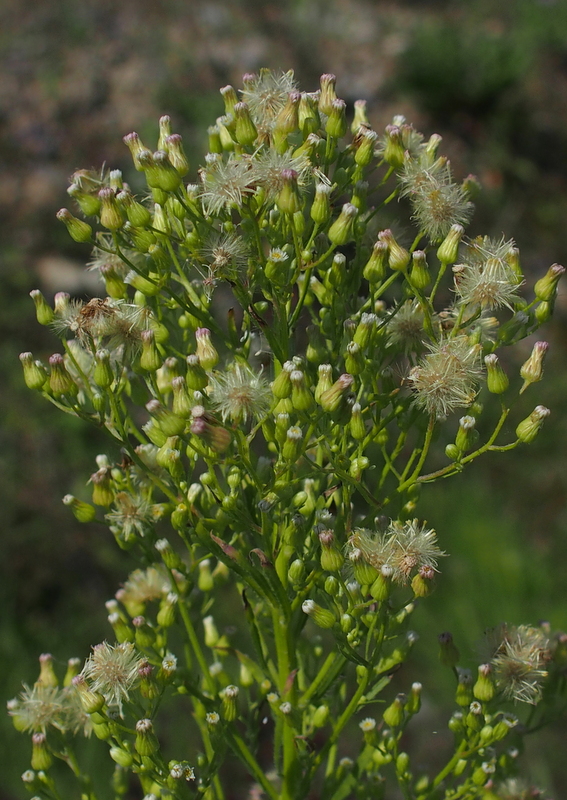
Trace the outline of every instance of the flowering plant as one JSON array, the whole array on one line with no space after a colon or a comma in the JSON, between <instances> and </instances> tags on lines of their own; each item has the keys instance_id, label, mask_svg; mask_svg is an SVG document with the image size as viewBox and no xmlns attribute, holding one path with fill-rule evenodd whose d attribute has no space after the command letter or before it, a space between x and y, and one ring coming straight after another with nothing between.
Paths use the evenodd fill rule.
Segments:
<instances>
[{"instance_id":1,"label":"flowering plant","mask_svg":"<svg viewBox=\"0 0 567 800\"><path fill-rule=\"evenodd\" d=\"M16 728L33 733L32 762L23 779L36 798L61 798L50 765L61 758L76 775L84 799L98 796L75 756L74 737L92 734L107 743L114 766L113 796L125 798L133 774L147 799L194 797L222 800L228 792L222 765L228 753L240 759L251 784L244 794L282 800L386 797L387 786L397 785L404 799L528 797L516 772L521 740L552 716L565 682L567 637L538 626L501 627L477 676L458 666L459 654L449 634L440 636L441 658L455 683L456 710L447 722L455 741L443 764L428 773L405 749L404 731L421 709L422 685L415 682L393 697L389 686L418 637L408 626L417 607L432 592L443 553L435 532L415 515L422 486L458 474L483 453L508 450L533 441L550 411L541 405L507 429L515 400L541 378L547 343L537 341L517 380L508 378L498 352L530 335L550 316L563 267L555 265L535 283L533 301L523 299L519 253L512 240L464 236L473 211L474 177L457 184L435 134L428 141L400 116L380 136L371 128L363 101L356 101L350 124L333 75L323 75L317 93L299 93L292 73L244 75L241 97L230 85L221 90L227 112L209 130L209 149L196 184L183 182L190 169L179 137L162 116L156 153L148 149L134 132L123 138L147 187L133 191L118 171L77 171L68 190L83 216L58 212L73 239L94 246L91 268L99 273L107 295L84 303L59 292L52 308L39 291L32 292L39 320L60 336L64 353L51 355L48 368L29 353L21 354L25 382L60 409L106 429L115 443L110 455L100 455L91 478L92 502L69 495L63 499L80 522L105 521L120 547L137 553L141 563L107 604L114 643L98 643L84 664L72 658L61 684L49 655L42 655L39 679L8 705ZM190 698L199 749L181 753L163 743L165 697ZM214 614L225 600L243 609L236 631L218 631ZM395 232L394 200L407 212L416 230ZM483 407L500 406L496 424L487 430ZM435 436L447 443L443 454L435 445ZM451 419L462 409L456 432Z\"/></svg>"}]
</instances>

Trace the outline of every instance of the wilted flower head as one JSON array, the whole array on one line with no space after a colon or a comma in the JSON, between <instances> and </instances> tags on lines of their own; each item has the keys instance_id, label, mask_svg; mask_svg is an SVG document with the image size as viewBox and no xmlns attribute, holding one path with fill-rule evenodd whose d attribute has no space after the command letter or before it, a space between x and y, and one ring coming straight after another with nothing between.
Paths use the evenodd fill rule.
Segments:
<instances>
[{"instance_id":1,"label":"wilted flower head","mask_svg":"<svg viewBox=\"0 0 567 800\"><path fill-rule=\"evenodd\" d=\"M430 164L428 158L421 155L417 158L406 158L401 176L402 196L409 197L413 210L413 217L421 230L425 232L431 241L436 242L444 238L454 224L466 225L470 221L474 208L464 189L453 181L449 163L445 158L440 158Z\"/></svg>"},{"instance_id":2,"label":"wilted flower head","mask_svg":"<svg viewBox=\"0 0 567 800\"><path fill-rule=\"evenodd\" d=\"M478 237L464 247L462 262L453 268L455 276L455 290L463 303L478 306L482 309L493 309L504 306L510 308L519 298L517 291L523 280L509 259L510 253L514 251L514 242L502 239L498 241L485 237Z\"/></svg>"},{"instance_id":3,"label":"wilted flower head","mask_svg":"<svg viewBox=\"0 0 567 800\"><path fill-rule=\"evenodd\" d=\"M259 135L266 139L273 127L279 113L287 103L289 93L296 90L297 86L294 80L294 74L292 70L285 72L277 72L264 68L257 74L246 74L243 80L245 88L241 92L243 101L247 104L258 130Z\"/></svg>"},{"instance_id":4,"label":"wilted flower head","mask_svg":"<svg viewBox=\"0 0 567 800\"><path fill-rule=\"evenodd\" d=\"M118 492L114 497L115 509L104 516L108 522L110 529L115 535L120 537L123 541L127 542L136 537L145 537L153 528L153 520L151 504L142 497L125 492Z\"/></svg>"},{"instance_id":5,"label":"wilted flower head","mask_svg":"<svg viewBox=\"0 0 567 800\"><path fill-rule=\"evenodd\" d=\"M223 421L230 420L235 423L246 422L252 417L259 419L266 414L269 409L272 396L268 381L260 374L255 373L247 364L239 363L234 363L223 373L216 373L211 377L209 396L214 407L221 415Z\"/></svg>"},{"instance_id":6,"label":"wilted flower head","mask_svg":"<svg viewBox=\"0 0 567 800\"><path fill-rule=\"evenodd\" d=\"M219 280L234 280L247 262L249 251L246 241L240 236L234 233L222 234L215 232L206 240L201 254L208 271L207 284L214 287Z\"/></svg>"},{"instance_id":7,"label":"wilted flower head","mask_svg":"<svg viewBox=\"0 0 567 800\"><path fill-rule=\"evenodd\" d=\"M411 576L426 567L436 571L438 559L446 554L437 547L435 530L427 528L416 519L414 520L405 522L391 521L385 532L373 532L363 529L356 529L350 538L348 545L352 552L359 551L367 562L376 569L383 572L385 568L393 581L402 584L407 584Z\"/></svg>"},{"instance_id":8,"label":"wilted flower head","mask_svg":"<svg viewBox=\"0 0 567 800\"><path fill-rule=\"evenodd\" d=\"M108 705L117 706L122 715L122 702L129 700L129 693L139 682L140 676L138 671L144 660L138 653L132 643L126 642L113 645L104 642L95 646L91 655L86 661L81 674L89 683L90 689L103 695Z\"/></svg>"},{"instance_id":9,"label":"wilted flower head","mask_svg":"<svg viewBox=\"0 0 567 800\"><path fill-rule=\"evenodd\" d=\"M424 314L421 306L418 301L406 300L388 322L386 326L386 330L388 338L388 344L401 350L406 353L418 351L422 349L425 335L424 326Z\"/></svg>"},{"instance_id":10,"label":"wilted flower head","mask_svg":"<svg viewBox=\"0 0 567 800\"><path fill-rule=\"evenodd\" d=\"M469 406L474 399L476 392L476 384L481 374L480 353L480 345L471 345L467 336L457 336L453 338L445 338L430 346L430 352L410 371L408 379L416 393L414 400L417 405L435 418L444 418L456 408Z\"/></svg>"},{"instance_id":11,"label":"wilted flower head","mask_svg":"<svg viewBox=\"0 0 567 800\"><path fill-rule=\"evenodd\" d=\"M282 175L287 170L292 170L296 175L297 186L305 186L312 177L313 170L309 158L304 154L294 156L291 151L280 153L271 148L260 152L254 160L253 171L254 178L257 184L265 189L268 198L273 199L278 195L284 186L285 180Z\"/></svg>"},{"instance_id":12,"label":"wilted flower head","mask_svg":"<svg viewBox=\"0 0 567 800\"><path fill-rule=\"evenodd\" d=\"M536 704L541 697L542 686L547 674L546 666L551 657L549 640L540 628L523 625L518 627L504 626L501 630L501 638L491 662L494 669L494 676L498 687L506 698L516 701Z\"/></svg>"},{"instance_id":13,"label":"wilted flower head","mask_svg":"<svg viewBox=\"0 0 567 800\"><path fill-rule=\"evenodd\" d=\"M25 731L44 732L50 725L64 731L63 717L64 709L63 691L57 687L44 685L38 682L30 689L25 683L23 690L17 700L11 701L8 706L8 713L12 716L18 718L18 727Z\"/></svg>"},{"instance_id":14,"label":"wilted flower head","mask_svg":"<svg viewBox=\"0 0 567 800\"><path fill-rule=\"evenodd\" d=\"M254 178L250 159L245 157L238 157L231 153L225 162L221 156L208 159L206 168L201 170L202 192L201 196L205 213L212 216L217 215L224 209L228 210L233 206L241 207L246 196L253 192L253 182Z\"/></svg>"},{"instance_id":15,"label":"wilted flower head","mask_svg":"<svg viewBox=\"0 0 567 800\"><path fill-rule=\"evenodd\" d=\"M130 604L142 604L164 598L172 589L171 580L164 567L158 566L152 566L145 570L137 569L130 574L122 589L117 594L118 599L127 606Z\"/></svg>"}]
</instances>

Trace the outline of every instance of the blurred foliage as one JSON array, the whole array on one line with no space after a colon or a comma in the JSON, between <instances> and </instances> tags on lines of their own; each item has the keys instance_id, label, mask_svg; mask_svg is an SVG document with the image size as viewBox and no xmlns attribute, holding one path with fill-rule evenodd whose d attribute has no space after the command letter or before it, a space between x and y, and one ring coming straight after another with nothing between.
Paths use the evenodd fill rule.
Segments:
<instances>
[{"instance_id":1,"label":"blurred foliage","mask_svg":"<svg viewBox=\"0 0 567 800\"><path fill-rule=\"evenodd\" d=\"M401 111L423 131L442 133L457 176L475 171L485 188L477 200L477 225L497 236L504 230L518 240L529 284L553 262L567 260L567 0L513 0L498 5L488 0L440 0L373 3L369 0L252 0L117 4L109 0L25 4L18 0L4 0L0 9L0 51L3 79L0 89L0 209L4 229L0 251L0 362L3 366L3 391L0 395L0 503L3 510L0 648L3 665L0 692L6 699L18 692L21 680L34 681L39 653L50 649L63 663L70 656L86 657L89 647L109 635L103 606L128 571L128 556L117 551L107 531L77 525L59 500L68 490L83 497L102 439L71 418L63 419L24 389L17 357L20 350L48 356L55 340L36 324L28 291L39 284L47 294L61 288L83 296L94 293L80 276L85 251L71 242L53 214L65 201L66 176L76 167L107 163L128 173L130 158L119 137L133 128L152 139L160 113L171 113L182 132L194 169L203 151L206 128L223 109L216 88L262 66L295 70L304 85L330 70L342 76L339 94L349 101L365 96L377 130ZM442 481L424 491L420 513L437 529L448 559L426 616L422 615L416 662L427 665L424 694L437 686L436 635L451 629L466 663L481 645L483 630L505 620L515 623L548 619L554 627L567 627L563 572L567 559L566 518L567 472L565 461L567 418L563 409L567 386L566 287L560 288L555 321L546 331L551 344L545 384L530 391L530 401L547 404L554 413L539 439L513 456L494 455L480 471L472 469L447 489ZM531 777L557 792L567 784L567 768L561 755L565 721L530 758ZM0 717L0 762L4 764L0 799L23 797L19 776L29 763L6 717ZM426 717L427 731L437 729L438 719Z\"/></svg>"}]
</instances>

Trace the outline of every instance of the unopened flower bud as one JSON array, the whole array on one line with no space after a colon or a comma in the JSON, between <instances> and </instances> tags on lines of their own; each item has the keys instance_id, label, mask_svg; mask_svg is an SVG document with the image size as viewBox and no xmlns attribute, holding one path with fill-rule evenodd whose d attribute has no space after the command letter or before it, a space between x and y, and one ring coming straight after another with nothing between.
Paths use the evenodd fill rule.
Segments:
<instances>
[{"instance_id":1,"label":"unopened flower bud","mask_svg":"<svg viewBox=\"0 0 567 800\"><path fill-rule=\"evenodd\" d=\"M363 270L363 276L372 287L382 282L386 274L386 269L388 253L388 246L385 242L378 240L374 245L371 255Z\"/></svg>"},{"instance_id":2,"label":"unopened flower bud","mask_svg":"<svg viewBox=\"0 0 567 800\"><path fill-rule=\"evenodd\" d=\"M473 687L473 693L475 698L481 702L486 703L491 701L496 693L496 689L494 681L492 677L492 668L490 664L484 664L479 666L478 671L478 677L476 682Z\"/></svg>"},{"instance_id":3,"label":"unopened flower bud","mask_svg":"<svg viewBox=\"0 0 567 800\"><path fill-rule=\"evenodd\" d=\"M378 602L384 602L389 598L392 587L392 568L385 564L380 570L370 588L370 593L374 600Z\"/></svg>"},{"instance_id":4,"label":"unopened flower bud","mask_svg":"<svg viewBox=\"0 0 567 800\"><path fill-rule=\"evenodd\" d=\"M391 269L400 271L404 271L408 265L411 259L411 255L406 249L399 245L390 229L379 232L379 240L388 245L388 264Z\"/></svg>"},{"instance_id":5,"label":"unopened flower bud","mask_svg":"<svg viewBox=\"0 0 567 800\"><path fill-rule=\"evenodd\" d=\"M355 163L360 167L364 167L369 165L374 157L374 153L376 142L378 137L375 131L363 128L354 144L358 145L354 155Z\"/></svg>"},{"instance_id":6,"label":"unopened flower bud","mask_svg":"<svg viewBox=\"0 0 567 800\"><path fill-rule=\"evenodd\" d=\"M410 273L410 282L415 288L421 291L427 287L430 281L430 275L425 252L417 250L412 253L412 265Z\"/></svg>"},{"instance_id":7,"label":"unopened flower bud","mask_svg":"<svg viewBox=\"0 0 567 800\"><path fill-rule=\"evenodd\" d=\"M331 216L330 195L333 187L321 182L316 185L315 194L310 211L311 219L318 224L321 225L325 224Z\"/></svg>"},{"instance_id":8,"label":"unopened flower bud","mask_svg":"<svg viewBox=\"0 0 567 800\"><path fill-rule=\"evenodd\" d=\"M411 586L415 597L426 597L430 595L434 587L434 582L435 572L432 567L422 566L417 573L412 579Z\"/></svg>"},{"instance_id":9,"label":"unopened flower bud","mask_svg":"<svg viewBox=\"0 0 567 800\"><path fill-rule=\"evenodd\" d=\"M314 404L314 398L306 383L305 374L300 370L294 369L290 374L290 380L292 385L291 398L293 406L296 410L307 412Z\"/></svg>"},{"instance_id":10,"label":"unopened flower bud","mask_svg":"<svg viewBox=\"0 0 567 800\"><path fill-rule=\"evenodd\" d=\"M142 719L137 722L135 727L136 735L134 746L138 754L143 757L150 757L159 750L159 743L155 734L152 721L149 719Z\"/></svg>"},{"instance_id":11,"label":"unopened flower bud","mask_svg":"<svg viewBox=\"0 0 567 800\"><path fill-rule=\"evenodd\" d=\"M346 373L338 378L329 389L326 390L320 395L319 402L324 411L331 413L337 411L346 394L350 389L354 381L353 375Z\"/></svg>"},{"instance_id":12,"label":"unopened flower bud","mask_svg":"<svg viewBox=\"0 0 567 800\"><path fill-rule=\"evenodd\" d=\"M41 291L38 289L30 291L30 296L34 302L36 313L36 318L39 324L47 326L53 321L54 316L54 312L47 302Z\"/></svg>"},{"instance_id":13,"label":"unopened flower bud","mask_svg":"<svg viewBox=\"0 0 567 800\"><path fill-rule=\"evenodd\" d=\"M213 577L210 568L210 559L205 559L199 562L199 573L197 585L201 592L208 592L212 590L214 586Z\"/></svg>"},{"instance_id":14,"label":"unopened flower bud","mask_svg":"<svg viewBox=\"0 0 567 800\"><path fill-rule=\"evenodd\" d=\"M201 367L207 372L211 370L218 364L219 356L210 339L210 330L206 328L202 327L197 329L195 333L196 341L196 355L198 356ZM188 383L191 389L193 387Z\"/></svg>"},{"instance_id":15,"label":"unopened flower bud","mask_svg":"<svg viewBox=\"0 0 567 800\"><path fill-rule=\"evenodd\" d=\"M32 748L31 765L34 770L48 770L51 766L53 762L53 757L47 745L47 741L45 733L41 732L37 732L32 735Z\"/></svg>"},{"instance_id":16,"label":"unopened flower bud","mask_svg":"<svg viewBox=\"0 0 567 800\"><path fill-rule=\"evenodd\" d=\"M531 384L540 381L543 376L543 361L549 346L547 342L540 341L535 343L531 354L527 361L522 366L520 370L520 374L524 381L523 385L520 390L520 394L524 392L527 387Z\"/></svg>"},{"instance_id":17,"label":"unopened flower bud","mask_svg":"<svg viewBox=\"0 0 567 800\"><path fill-rule=\"evenodd\" d=\"M321 544L321 552L320 561L322 569L331 572L339 572L344 562L344 557L336 545L335 541L335 537L331 529L320 532L318 537Z\"/></svg>"},{"instance_id":18,"label":"unopened flower bud","mask_svg":"<svg viewBox=\"0 0 567 800\"><path fill-rule=\"evenodd\" d=\"M524 443L529 443L533 442L542 426L544 421L550 414L549 409L539 404L531 414L518 425L516 429L516 435L519 440Z\"/></svg>"},{"instance_id":19,"label":"unopened flower bud","mask_svg":"<svg viewBox=\"0 0 567 800\"><path fill-rule=\"evenodd\" d=\"M169 160L178 174L182 177L186 175L189 171L189 163L183 147L181 134L171 134L165 138L165 146L158 149L163 149L167 152Z\"/></svg>"},{"instance_id":20,"label":"unopened flower bud","mask_svg":"<svg viewBox=\"0 0 567 800\"><path fill-rule=\"evenodd\" d=\"M406 699L405 695L399 694L388 708L386 708L383 714L383 721L390 727L395 728L400 726L404 719L404 704Z\"/></svg>"},{"instance_id":21,"label":"unopened flower bud","mask_svg":"<svg viewBox=\"0 0 567 800\"><path fill-rule=\"evenodd\" d=\"M98 216L100 211L100 201L97 196L83 190L78 183L73 183L68 187L67 192L77 203L82 213L86 216Z\"/></svg>"},{"instance_id":22,"label":"unopened flower bud","mask_svg":"<svg viewBox=\"0 0 567 800\"><path fill-rule=\"evenodd\" d=\"M205 645L210 648L214 648L217 644L220 637L213 618L210 614L203 618L204 636Z\"/></svg>"},{"instance_id":23,"label":"unopened flower bud","mask_svg":"<svg viewBox=\"0 0 567 800\"><path fill-rule=\"evenodd\" d=\"M19 357L23 368L24 380L28 388L39 391L44 387L48 380L48 376L47 372L39 360L34 361L32 353L21 353Z\"/></svg>"},{"instance_id":24,"label":"unopened flower bud","mask_svg":"<svg viewBox=\"0 0 567 800\"><path fill-rule=\"evenodd\" d=\"M70 507L76 519L80 522L86 523L92 521L96 515L96 509L90 504L79 500L71 494L67 494L63 499L64 504Z\"/></svg>"},{"instance_id":25,"label":"unopened flower bud","mask_svg":"<svg viewBox=\"0 0 567 800\"><path fill-rule=\"evenodd\" d=\"M402 138L402 132L398 126L392 125L388 125L385 130L385 144L383 153L384 161L395 169L399 169L404 163L404 155L405 153Z\"/></svg>"},{"instance_id":26,"label":"unopened flower bud","mask_svg":"<svg viewBox=\"0 0 567 800\"><path fill-rule=\"evenodd\" d=\"M315 389L314 396L317 403L320 403L321 395L326 391L331 388L333 384L332 379L332 368L330 364L321 364L318 368L318 381Z\"/></svg>"},{"instance_id":27,"label":"unopened flower bud","mask_svg":"<svg viewBox=\"0 0 567 800\"><path fill-rule=\"evenodd\" d=\"M139 155L145 152L149 152L145 147L136 132L133 132L123 137L124 142L128 147L131 153L136 171L143 171L143 167L139 160Z\"/></svg>"},{"instance_id":28,"label":"unopened flower bud","mask_svg":"<svg viewBox=\"0 0 567 800\"><path fill-rule=\"evenodd\" d=\"M486 356L484 360L487 370L487 387L490 392L496 394L500 394L506 391L509 385L509 380L500 363L498 357L495 353L493 353Z\"/></svg>"},{"instance_id":29,"label":"unopened flower bud","mask_svg":"<svg viewBox=\"0 0 567 800\"><path fill-rule=\"evenodd\" d=\"M545 276L539 279L534 286L534 292L537 299L547 303L553 303L556 296L558 283L560 279L565 272L565 268L558 264L553 264L548 270Z\"/></svg>"},{"instance_id":30,"label":"unopened flower bud","mask_svg":"<svg viewBox=\"0 0 567 800\"><path fill-rule=\"evenodd\" d=\"M349 424L349 430L353 438L359 441L365 438L366 434L366 429L363 418L362 419L361 407L359 403L354 403L351 410L351 418Z\"/></svg>"},{"instance_id":31,"label":"unopened flower bud","mask_svg":"<svg viewBox=\"0 0 567 800\"><path fill-rule=\"evenodd\" d=\"M109 187L104 187L99 191L98 196L101 202L100 220L102 225L111 231L115 231L121 228L124 223L124 218L120 207L117 201L115 191Z\"/></svg>"},{"instance_id":32,"label":"unopened flower bud","mask_svg":"<svg viewBox=\"0 0 567 800\"><path fill-rule=\"evenodd\" d=\"M55 397L59 397L63 395L67 395L73 397L78 394L78 387L69 373L66 369L63 356L59 354L54 354L49 359L50 370L49 381L49 386L51 391Z\"/></svg>"},{"instance_id":33,"label":"unopened flower bud","mask_svg":"<svg viewBox=\"0 0 567 800\"><path fill-rule=\"evenodd\" d=\"M332 244L340 247L350 241L353 237L353 229L354 221L358 214L358 209L352 203L345 203L338 218L332 223L327 235Z\"/></svg>"},{"instance_id":34,"label":"unopened flower bud","mask_svg":"<svg viewBox=\"0 0 567 800\"><path fill-rule=\"evenodd\" d=\"M222 704L222 708L223 716L226 721L231 722L235 720L237 716L237 700L239 692L239 688L233 685L229 685L220 693Z\"/></svg>"},{"instance_id":35,"label":"unopened flower bud","mask_svg":"<svg viewBox=\"0 0 567 800\"><path fill-rule=\"evenodd\" d=\"M184 432L186 424L185 419L175 414L156 400L154 399L146 403L146 408L166 437L179 435Z\"/></svg>"},{"instance_id":36,"label":"unopened flower bud","mask_svg":"<svg viewBox=\"0 0 567 800\"><path fill-rule=\"evenodd\" d=\"M332 101L330 111L325 126L325 130L328 135L335 138L341 138L345 135L348 126L346 118L346 104L344 100L337 98Z\"/></svg>"},{"instance_id":37,"label":"unopened flower bud","mask_svg":"<svg viewBox=\"0 0 567 800\"><path fill-rule=\"evenodd\" d=\"M171 627L175 621L176 608L179 599L177 594L173 592L169 592L160 602L160 607L157 614L156 620L159 626L167 627Z\"/></svg>"},{"instance_id":38,"label":"unopened flower bud","mask_svg":"<svg viewBox=\"0 0 567 800\"><path fill-rule=\"evenodd\" d=\"M283 169L281 175L282 187L276 199L276 203L279 210L283 213L292 215L301 209L301 201L297 181L298 175L296 171L292 169Z\"/></svg>"},{"instance_id":39,"label":"unopened flower bud","mask_svg":"<svg viewBox=\"0 0 567 800\"><path fill-rule=\"evenodd\" d=\"M252 145L256 139L258 134L257 129L251 117L248 105L243 102L238 102L234 105L233 112L235 120L235 137L237 142L241 145L246 147Z\"/></svg>"},{"instance_id":40,"label":"unopened flower bud","mask_svg":"<svg viewBox=\"0 0 567 800\"><path fill-rule=\"evenodd\" d=\"M100 711L104 707L105 701L104 696L98 692L91 691L84 676L80 674L72 678L72 684L78 692L80 701L83 709L87 714L92 714Z\"/></svg>"},{"instance_id":41,"label":"unopened flower bud","mask_svg":"<svg viewBox=\"0 0 567 800\"><path fill-rule=\"evenodd\" d=\"M478 432L475 428L476 420L473 416L468 415L463 417L459 420L459 428L456 435L455 444L458 449L461 453L467 452L474 444L478 438Z\"/></svg>"},{"instance_id":42,"label":"unopened flower bud","mask_svg":"<svg viewBox=\"0 0 567 800\"><path fill-rule=\"evenodd\" d=\"M322 74L320 80L320 86L321 88L318 103L318 107L321 112L327 116L331 114L333 101L337 99L335 90L336 80L336 76L332 74Z\"/></svg>"},{"instance_id":43,"label":"unopened flower bud","mask_svg":"<svg viewBox=\"0 0 567 800\"><path fill-rule=\"evenodd\" d=\"M303 450L303 434L301 430L298 426L291 426L286 433L286 439L282 448L282 454L285 459L291 462L295 462Z\"/></svg>"},{"instance_id":44,"label":"unopened flower bud","mask_svg":"<svg viewBox=\"0 0 567 800\"><path fill-rule=\"evenodd\" d=\"M457 224L453 224L450 229L449 232L437 250L437 256L440 262L444 264L453 264L457 258L459 246L464 234L464 226Z\"/></svg>"},{"instance_id":45,"label":"unopened flower bud","mask_svg":"<svg viewBox=\"0 0 567 800\"><path fill-rule=\"evenodd\" d=\"M64 223L72 239L77 242L87 242L92 240L92 229L89 224L73 216L68 209L62 208L57 212L56 216L58 220Z\"/></svg>"},{"instance_id":46,"label":"unopened flower bud","mask_svg":"<svg viewBox=\"0 0 567 800\"><path fill-rule=\"evenodd\" d=\"M307 599L302 604L302 608L303 612L312 618L315 623L322 628L331 628L337 621L333 612L318 605L312 599Z\"/></svg>"}]
</instances>

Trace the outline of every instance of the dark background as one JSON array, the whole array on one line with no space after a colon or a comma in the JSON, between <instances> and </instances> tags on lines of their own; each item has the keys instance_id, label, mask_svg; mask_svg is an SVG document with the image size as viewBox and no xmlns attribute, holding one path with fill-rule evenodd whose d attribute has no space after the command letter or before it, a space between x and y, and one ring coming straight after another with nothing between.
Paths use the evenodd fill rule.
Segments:
<instances>
[{"instance_id":1,"label":"dark background","mask_svg":"<svg viewBox=\"0 0 567 800\"><path fill-rule=\"evenodd\" d=\"M359 0L206 1L98 2L4 0L0 7L0 305L0 422L1 573L0 578L0 694L7 700L36 678L38 653L50 651L63 665L70 656L86 657L90 646L110 635L104 604L132 566L105 529L78 525L59 499L69 491L84 497L96 454L108 446L100 434L59 413L24 388L17 356L23 350L45 359L58 345L52 334L37 325L28 291L39 286L50 300L58 289L85 297L98 292L84 266L89 252L72 242L53 215L67 203L67 178L74 168L107 165L131 173L131 160L121 136L136 129L147 142L155 140L159 115L169 113L185 141L194 178L206 146L206 128L224 109L217 89L230 82L239 88L243 73L261 68L294 69L303 90L316 90L321 72L338 75L337 92L350 103L365 97L373 125L379 131L399 112L427 135L438 132L458 178L474 172L484 186L470 233L514 236L521 250L528 291L552 262L567 263L567 3L562 0L529 0L372 3ZM420 512L438 531L442 548L449 552L436 594L419 611L415 623L421 635L407 678L422 680L427 701L418 736L436 745L429 731L446 725L437 708L451 708L452 687L436 661L436 635L451 629L467 664L479 663L482 631L505 620L519 624L548 619L554 629L567 628L565 498L567 284L561 288L554 319L538 337L550 341L545 380L527 393L525 415L541 402L553 412L537 442L507 455L489 454L462 476L424 491ZM526 757L528 776L558 796L567 784L564 723L539 736ZM27 738L14 733L8 718L0 718L0 799L24 797L19 775L30 765ZM516 370L531 348L531 340L517 357Z\"/></svg>"}]
</instances>

